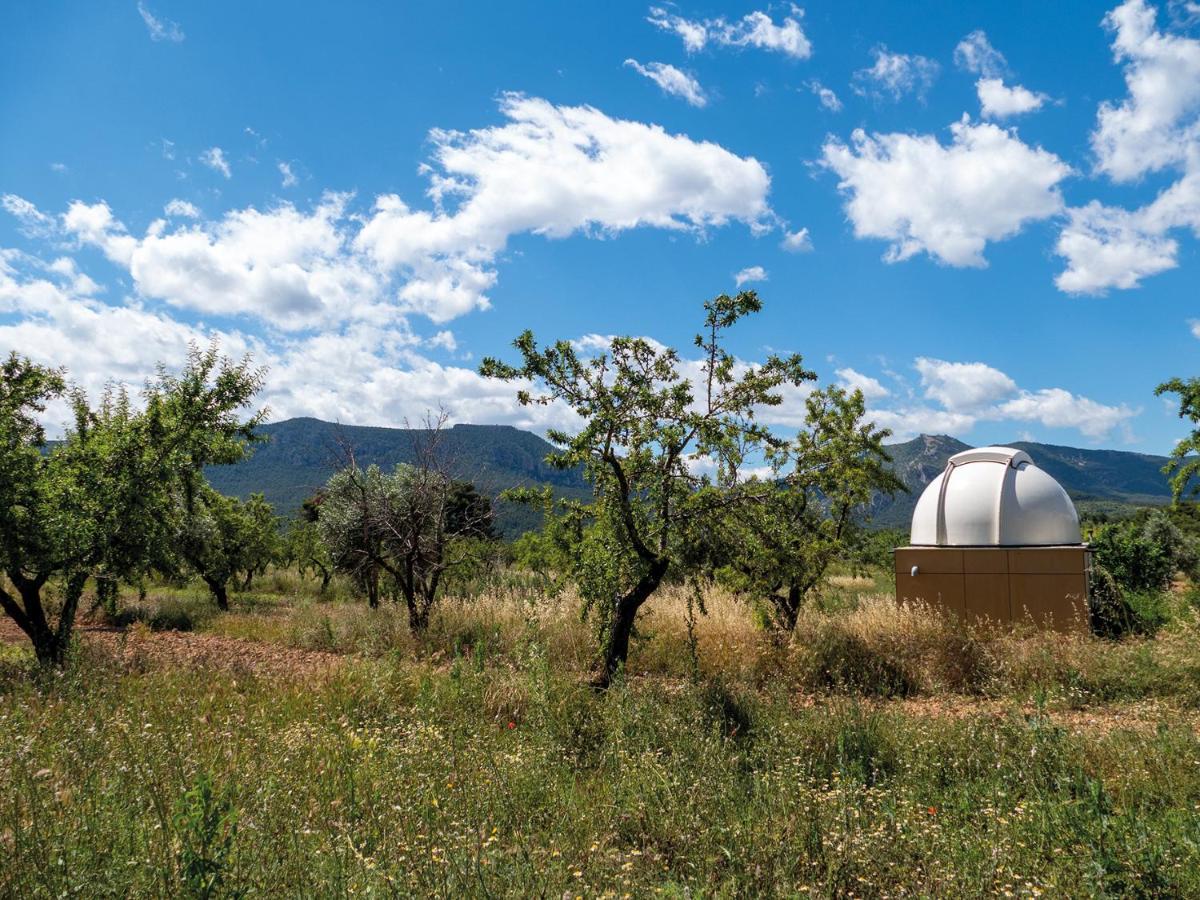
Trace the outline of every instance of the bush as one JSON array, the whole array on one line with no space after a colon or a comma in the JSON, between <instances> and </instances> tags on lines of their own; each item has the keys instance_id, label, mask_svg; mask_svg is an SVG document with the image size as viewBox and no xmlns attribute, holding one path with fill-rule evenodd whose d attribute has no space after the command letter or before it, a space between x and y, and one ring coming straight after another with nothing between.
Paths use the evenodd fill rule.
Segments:
<instances>
[{"instance_id":1,"label":"bush","mask_svg":"<svg viewBox=\"0 0 1200 900\"><path fill-rule=\"evenodd\" d=\"M904 697L915 692L916 686L906 673L896 662L871 648L861 637L830 623L818 628L808 649L805 679L811 686L879 697Z\"/></svg>"},{"instance_id":2,"label":"bush","mask_svg":"<svg viewBox=\"0 0 1200 900\"><path fill-rule=\"evenodd\" d=\"M1108 572L1120 589L1137 591L1161 590L1167 587L1176 569L1176 562L1171 545L1159 539L1158 528L1150 529L1140 523L1132 520L1101 526L1094 534L1092 541L1096 562Z\"/></svg>"},{"instance_id":3,"label":"bush","mask_svg":"<svg viewBox=\"0 0 1200 900\"><path fill-rule=\"evenodd\" d=\"M197 624L191 612L183 604L171 601L161 605L158 610L148 617L146 623L152 631L177 631L186 632L194 630Z\"/></svg>"}]
</instances>

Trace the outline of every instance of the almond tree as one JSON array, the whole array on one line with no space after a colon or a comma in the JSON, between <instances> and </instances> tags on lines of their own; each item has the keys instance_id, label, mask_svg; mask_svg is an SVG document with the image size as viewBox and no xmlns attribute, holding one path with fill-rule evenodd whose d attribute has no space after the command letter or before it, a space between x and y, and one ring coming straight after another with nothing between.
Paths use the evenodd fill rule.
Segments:
<instances>
[{"instance_id":1,"label":"almond tree","mask_svg":"<svg viewBox=\"0 0 1200 900\"><path fill-rule=\"evenodd\" d=\"M755 291L721 296L705 303L704 332L694 339L703 357L696 383L684 377L679 353L641 338L615 337L604 354L584 359L567 340L542 349L528 330L514 341L523 361L515 366L490 358L481 365L481 375L532 384L516 393L521 405L561 403L577 415L583 425L576 435L555 428L546 435L558 449L547 459L563 469L582 465L592 488L592 500L580 512L587 520L572 571L589 610L600 613L601 651L594 683L605 688L626 662L637 613L669 576L686 577L699 563L689 546L729 509L749 497L737 486L737 471L750 449L780 443L756 419L756 409L781 404L780 388L816 378L796 355L770 358L760 366L740 365L723 345L727 331L739 320L762 309ZM696 474L694 461L709 460L716 466L713 476Z\"/></svg>"},{"instance_id":2,"label":"almond tree","mask_svg":"<svg viewBox=\"0 0 1200 900\"><path fill-rule=\"evenodd\" d=\"M262 413L244 419L241 414L261 385L262 375L245 360L235 364L221 357L214 346L204 351L192 347L183 371L176 376L163 369L145 389L142 406L136 409L124 391L110 389L94 409L79 390L70 394L75 424L61 444L47 449L38 418L49 401L65 394L63 373L37 365L13 353L0 369L0 564L9 585L0 584L0 607L28 636L40 663L62 665L69 645L80 600L89 577L132 578L166 558L174 529L173 513L180 488L191 489L205 465L236 462L242 456Z\"/></svg>"},{"instance_id":3,"label":"almond tree","mask_svg":"<svg viewBox=\"0 0 1200 900\"><path fill-rule=\"evenodd\" d=\"M850 538L871 500L878 494L907 490L887 465L891 461L882 443L892 433L865 419L865 402L860 390L849 393L835 386L812 392L806 400L806 424L791 442L771 449L772 477L746 487L759 501L737 505L705 538L721 579L740 593L769 602L777 629L788 634L794 630L804 600L822 582L831 563L851 558L852 548Z\"/></svg>"}]
</instances>

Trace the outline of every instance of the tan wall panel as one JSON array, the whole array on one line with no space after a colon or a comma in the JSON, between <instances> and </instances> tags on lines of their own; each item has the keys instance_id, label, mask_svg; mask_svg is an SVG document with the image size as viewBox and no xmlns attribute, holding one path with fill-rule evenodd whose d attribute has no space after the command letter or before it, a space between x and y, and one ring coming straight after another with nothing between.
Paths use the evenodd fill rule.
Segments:
<instances>
[{"instance_id":1,"label":"tan wall panel","mask_svg":"<svg viewBox=\"0 0 1200 900\"><path fill-rule=\"evenodd\" d=\"M964 574L964 607L968 620L972 619L1005 625L1011 622L1009 591L1009 574Z\"/></svg>"},{"instance_id":2,"label":"tan wall panel","mask_svg":"<svg viewBox=\"0 0 1200 900\"><path fill-rule=\"evenodd\" d=\"M963 576L958 574L933 574L913 576L906 572L897 576L897 597L900 602L922 602L933 609L960 616L964 611L963 592Z\"/></svg>"},{"instance_id":3,"label":"tan wall panel","mask_svg":"<svg viewBox=\"0 0 1200 900\"><path fill-rule=\"evenodd\" d=\"M917 566L921 575L962 573L963 569L963 550L948 548L904 548L895 550L896 570L897 574L910 575L913 565Z\"/></svg>"},{"instance_id":4,"label":"tan wall panel","mask_svg":"<svg viewBox=\"0 0 1200 900\"><path fill-rule=\"evenodd\" d=\"M1086 596L1086 576L1081 572L1077 574L1014 574L1010 576L1010 605L1013 622L1026 622L1028 614L1036 624L1042 627L1051 626L1056 630L1065 631L1088 630L1088 614Z\"/></svg>"},{"instance_id":5,"label":"tan wall panel","mask_svg":"<svg viewBox=\"0 0 1200 900\"><path fill-rule=\"evenodd\" d=\"M1085 566L1086 550L1082 548L1030 548L1009 551L1009 567L1011 572L1021 574L1070 574L1083 573Z\"/></svg>"},{"instance_id":6,"label":"tan wall panel","mask_svg":"<svg viewBox=\"0 0 1200 900\"><path fill-rule=\"evenodd\" d=\"M1004 573L1009 572L1008 557L1008 551L1002 548L996 549L963 549L963 572L968 573L985 574Z\"/></svg>"}]
</instances>

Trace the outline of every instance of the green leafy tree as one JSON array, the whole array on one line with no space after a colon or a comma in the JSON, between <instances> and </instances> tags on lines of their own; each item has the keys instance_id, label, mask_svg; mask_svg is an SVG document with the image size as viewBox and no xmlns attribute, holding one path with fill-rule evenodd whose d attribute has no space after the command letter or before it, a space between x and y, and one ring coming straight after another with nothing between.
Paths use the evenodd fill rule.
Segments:
<instances>
[{"instance_id":1,"label":"green leafy tree","mask_svg":"<svg viewBox=\"0 0 1200 900\"><path fill-rule=\"evenodd\" d=\"M1176 444L1171 454L1171 459L1162 471L1169 475L1173 498L1176 503L1185 495L1194 496L1200 493L1200 481L1194 479L1200 471L1200 427L1193 427L1192 432ZM1175 378L1156 386L1155 396L1171 393L1179 396L1179 417L1188 420L1195 426L1200 425L1200 378L1181 379Z\"/></svg>"},{"instance_id":2,"label":"green leafy tree","mask_svg":"<svg viewBox=\"0 0 1200 900\"><path fill-rule=\"evenodd\" d=\"M888 467L890 459L882 443L892 433L865 420L865 403L860 390L849 393L835 386L812 392L806 400L806 425L790 443L769 449L773 478L749 486L755 501L734 505L719 527L711 530L709 549L722 579L737 591L770 603L777 628L788 633L794 630L801 606L835 561L852 561L860 519L874 496L906 489Z\"/></svg>"},{"instance_id":3,"label":"green leafy tree","mask_svg":"<svg viewBox=\"0 0 1200 900\"><path fill-rule=\"evenodd\" d=\"M187 567L203 580L221 611L229 609L228 591L230 582L240 575L244 578L267 564L274 553L275 535L275 519L270 505L265 503L261 494L254 495L246 502L223 495L204 483L180 502L182 507L175 515L179 525L174 544L178 554Z\"/></svg>"},{"instance_id":4,"label":"green leafy tree","mask_svg":"<svg viewBox=\"0 0 1200 900\"><path fill-rule=\"evenodd\" d=\"M582 419L578 434L552 429L547 436L559 448L548 460L563 469L582 465L593 489L593 500L579 513L588 520L571 569L589 609L600 612L602 648L595 683L603 688L626 662L637 613L670 574L685 578L696 564L688 546L730 505L739 502L743 492L733 489L748 448L778 443L755 419L756 409L781 403L780 386L799 384L816 376L803 368L800 356L771 357L759 367L740 366L722 344L726 333L739 320L762 309L755 292L743 292L734 297L723 295L705 303L704 333L694 339L703 356L696 384L684 377L678 352L635 337L612 338L607 353L584 359L568 341L541 348L528 330L514 342L523 360L518 367L489 358L481 366L482 375L532 384L516 394L523 405L562 403ZM715 475L697 475L689 461L709 459L715 467Z\"/></svg>"},{"instance_id":5,"label":"green leafy tree","mask_svg":"<svg viewBox=\"0 0 1200 900\"><path fill-rule=\"evenodd\" d=\"M180 375L161 369L144 391L143 402L137 410L123 391L108 390L97 407L91 408L81 391L70 394L75 424L61 444L47 450L38 418L48 401L65 393L63 375L12 354L0 370L0 564L11 587L0 585L0 605L29 638L39 661L61 665L71 638L78 606L88 579L98 574L108 578L134 577L169 558L176 501L181 489L196 483L205 464L237 462L244 454L262 413L244 419L241 413L260 387L262 375L246 361L237 364L221 357L215 346L203 351L193 347ZM47 590L57 595L50 604Z\"/></svg>"},{"instance_id":6,"label":"green leafy tree","mask_svg":"<svg viewBox=\"0 0 1200 900\"><path fill-rule=\"evenodd\" d=\"M321 580L320 594L326 593L334 572L333 562L326 544L322 539L318 525L319 505L306 500L302 515L291 522L284 539L285 552L291 563L295 565L302 577L314 572Z\"/></svg>"},{"instance_id":7,"label":"green leafy tree","mask_svg":"<svg viewBox=\"0 0 1200 900\"><path fill-rule=\"evenodd\" d=\"M266 502L263 493L254 493L243 505L241 511L248 521L246 536L247 544L242 552L241 585L242 590L250 590L254 576L265 574L269 566L279 559L283 549L279 531L279 522L271 505Z\"/></svg>"}]
</instances>

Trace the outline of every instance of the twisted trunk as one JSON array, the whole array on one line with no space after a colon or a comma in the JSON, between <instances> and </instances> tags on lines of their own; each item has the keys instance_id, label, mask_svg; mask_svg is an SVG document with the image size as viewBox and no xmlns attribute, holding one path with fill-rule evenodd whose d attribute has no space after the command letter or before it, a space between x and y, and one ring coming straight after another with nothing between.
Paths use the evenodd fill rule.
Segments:
<instances>
[{"instance_id":1,"label":"twisted trunk","mask_svg":"<svg viewBox=\"0 0 1200 900\"><path fill-rule=\"evenodd\" d=\"M632 589L619 599L613 612L608 635L598 670L592 682L595 687L602 690L609 687L614 677L626 665L629 649L629 644L637 614L640 608L659 587L670 565L666 559L657 558L651 563L647 572Z\"/></svg>"}]
</instances>

